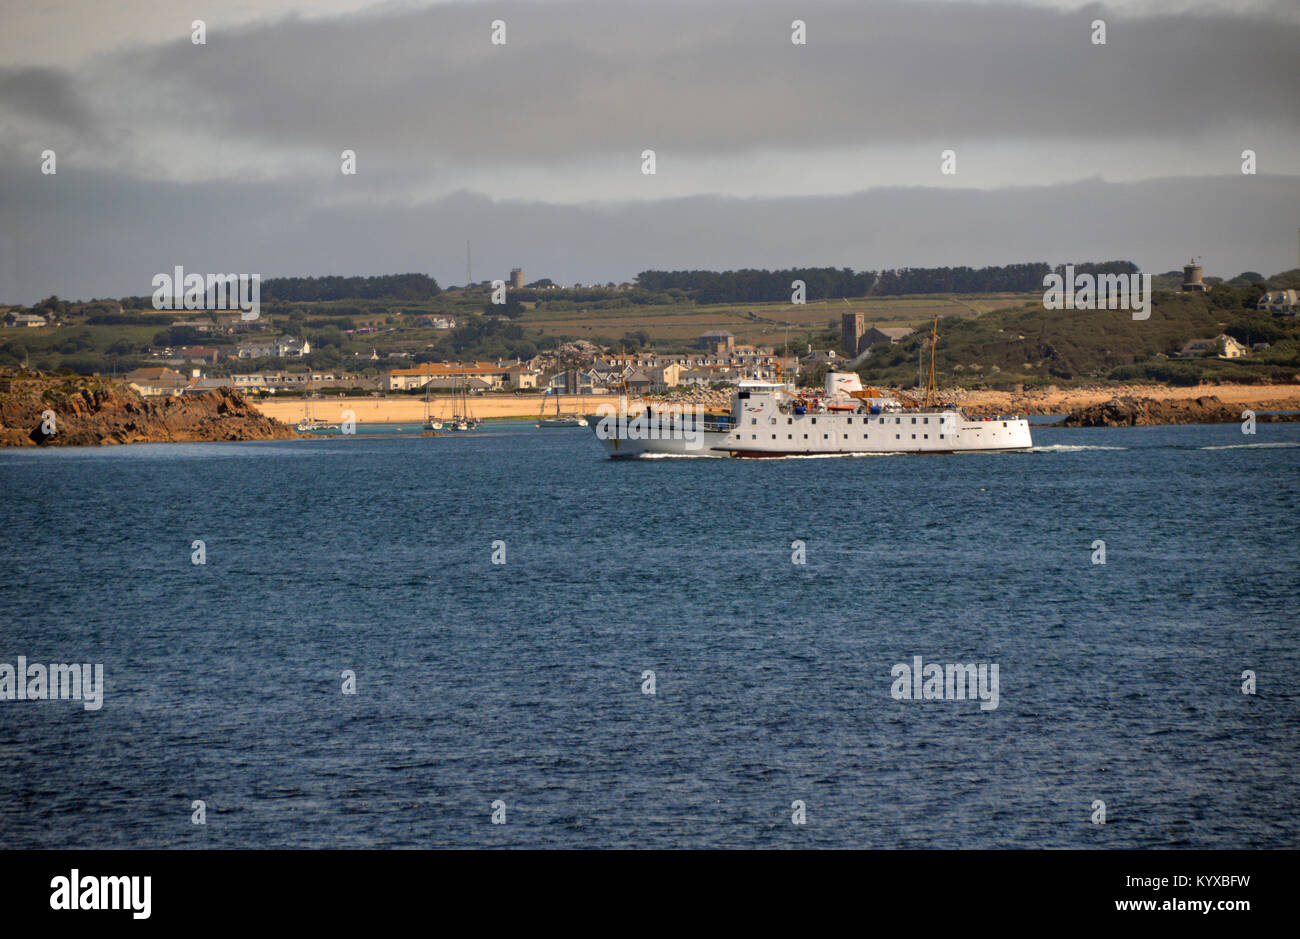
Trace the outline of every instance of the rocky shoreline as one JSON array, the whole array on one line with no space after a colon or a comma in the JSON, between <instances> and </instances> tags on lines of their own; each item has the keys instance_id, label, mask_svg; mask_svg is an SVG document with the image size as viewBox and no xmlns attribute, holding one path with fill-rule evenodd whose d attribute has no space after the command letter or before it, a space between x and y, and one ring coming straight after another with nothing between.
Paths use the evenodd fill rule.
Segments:
<instances>
[{"instance_id":1,"label":"rocky shoreline","mask_svg":"<svg viewBox=\"0 0 1300 939\"><path fill-rule=\"evenodd\" d=\"M269 440L302 437L288 424L269 416L233 389L225 388L194 395L143 398L127 385L95 377L56 375L9 369L0 371L0 446L89 446L134 443ZM1058 393L1054 389L1017 394L947 390L938 395L944 404L957 404L972 416L1068 414L1059 427L1108 427L1183 424L1240 423L1246 410L1256 411L1256 422L1300 421L1300 414L1265 414L1264 410L1300 410L1293 386L1247 389L1251 397L1242 401L1242 390L1220 385L1230 400L1226 401L1215 394L1164 396L1177 390L1154 387L1130 388L1130 394L1101 396L1101 386ZM730 390L697 390L659 395L636 401L632 405L699 404L723 412L730 406ZM347 399L336 403L359 410L396 406L387 401ZM409 405L400 420L419 420L423 402L402 400L397 405ZM569 410L591 409L597 398L575 402ZM530 400L517 409L534 416L536 403ZM302 402L283 401L279 405L295 413ZM48 412L53 412L53 433L46 432ZM377 413L361 419L378 420L385 416Z\"/></svg>"},{"instance_id":2,"label":"rocky shoreline","mask_svg":"<svg viewBox=\"0 0 1300 939\"><path fill-rule=\"evenodd\" d=\"M945 400L960 404L967 413L980 417L1012 414L1032 416L1065 415L1114 400L1127 398L1169 401L1190 401L1210 397L1216 398L1225 406L1257 411L1277 411L1300 410L1300 384L1246 385L1232 383L1203 385L1188 387L1145 383L1123 384L1094 383L1062 388L1052 386L1014 391L971 390L963 389L945 392Z\"/></svg>"},{"instance_id":3,"label":"rocky shoreline","mask_svg":"<svg viewBox=\"0 0 1300 939\"><path fill-rule=\"evenodd\" d=\"M234 441L288 439L300 436L291 426L263 415L236 391L228 388L177 397L144 398L124 384L93 377L48 375L34 372L0 373L0 446L89 446L137 443Z\"/></svg>"},{"instance_id":4,"label":"rocky shoreline","mask_svg":"<svg viewBox=\"0 0 1300 939\"><path fill-rule=\"evenodd\" d=\"M1119 395L1103 386L1091 386L1065 393L1079 396L1084 403L1075 403L1055 389L1003 396L1000 400L987 393L945 389L938 394L939 404L961 407L971 417L993 417L1013 414L1024 416L1068 415L1057 426L1080 427L1106 427L1227 423L1241 423L1247 410L1255 411L1257 422L1300 421L1300 414L1266 414L1258 404L1226 402L1216 395L1206 394L1190 397L1159 397L1142 394ZM729 393L716 391L654 398L651 403L700 403L722 410L729 406ZM1097 400L1104 391L1110 391L1109 400ZM1300 409L1284 407L1292 402L1282 401L1280 410ZM1265 388L1259 391L1266 396L1270 392Z\"/></svg>"},{"instance_id":5,"label":"rocky shoreline","mask_svg":"<svg viewBox=\"0 0 1300 939\"><path fill-rule=\"evenodd\" d=\"M1217 396L1203 396L1192 399L1162 399L1126 396L1113 398L1106 402L1090 405L1073 411L1057 426L1078 427L1107 427L1231 423L1239 423L1246 419L1243 407L1225 404ZM1300 421L1300 414L1255 414L1256 422Z\"/></svg>"}]
</instances>

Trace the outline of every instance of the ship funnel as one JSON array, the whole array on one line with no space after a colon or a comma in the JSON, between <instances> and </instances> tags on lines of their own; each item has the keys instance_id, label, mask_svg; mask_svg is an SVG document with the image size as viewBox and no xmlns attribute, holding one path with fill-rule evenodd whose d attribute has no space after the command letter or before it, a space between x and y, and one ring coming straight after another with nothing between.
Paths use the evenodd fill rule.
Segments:
<instances>
[{"instance_id":1,"label":"ship funnel","mask_svg":"<svg viewBox=\"0 0 1300 939\"><path fill-rule=\"evenodd\" d=\"M842 372L836 372L832 371L827 374L825 381L825 392L828 397L843 396L850 396L855 392L861 391L862 387L859 377L856 373Z\"/></svg>"}]
</instances>

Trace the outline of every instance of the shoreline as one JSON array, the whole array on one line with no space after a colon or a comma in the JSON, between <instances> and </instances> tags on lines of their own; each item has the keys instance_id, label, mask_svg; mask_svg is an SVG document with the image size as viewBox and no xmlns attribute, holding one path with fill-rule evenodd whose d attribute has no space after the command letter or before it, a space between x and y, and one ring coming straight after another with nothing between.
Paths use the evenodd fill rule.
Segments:
<instances>
[{"instance_id":1,"label":"shoreline","mask_svg":"<svg viewBox=\"0 0 1300 939\"><path fill-rule=\"evenodd\" d=\"M1094 385L1048 391L1044 390L1031 390L1020 393L982 390L959 392L955 400L965 408L982 414L997 413L1018 413L1028 416L1061 415L1108 402L1114 398L1149 398L1159 400L1188 401L1203 397L1217 397L1223 404L1260 411L1300 411L1300 384L1270 385L1254 385L1231 383L1176 386L1143 383L1133 384Z\"/></svg>"},{"instance_id":2,"label":"shoreline","mask_svg":"<svg viewBox=\"0 0 1300 939\"><path fill-rule=\"evenodd\" d=\"M945 400L953 400L975 414L1064 415L1120 397L1148 398L1180 401L1213 396L1225 404L1260 411L1300 411L1300 384L1254 385L1227 383L1178 386L1151 384L1094 385L1068 389L1026 391L1021 393L981 390L942 394ZM397 424L424 421L425 401L419 397L394 396L385 398L337 397L310 399L312 417L333 423L342 422L344 411L352 411L358 424ZM537 420L544 395L487 395L471 399L470 409L481 420L512 419ZM250 404L263 414L293 426L305 416L304 399L298 396L263 400L248 399ZM561 413L589 415L601 404L618 405L619 395L559 395ZM445 398L431 402L432 413L440 417L449 413L452 402ZM650 396L651 401L677 400L683 404L704 400L703 395L696 398L666 399ZM554 413L555 396L545 396L548 414ZM644 399L631 399L634 405Z\"/></svg>"},{"instance_id":3,"label":"shoreline","mask_svg":"<svg viewBox=\"0 0 1300 939\"><path fill-rule=\"evenodd\" d=\"M393 396L385 398L363 397L328 397L305 399L301 397L266 399L247 398L250 404L263 414L293 426L305 416L305 401L309 400L312 418L333 423L342 422L344 411L352 411L358 424L397 424L424 421L426 401L421 397ZM546 402L547 416L555 416L555 399L559 397L561 413L568 415L592 413L600 403L611 403L617 406L618 395L515 396L511 395L487 395L470 399L470 412L481 420L510 419L538 419L543 397ZM430 414L441 419L446 419L454 404L448 396L430 402Z\"/></svg>"}]
</instances>

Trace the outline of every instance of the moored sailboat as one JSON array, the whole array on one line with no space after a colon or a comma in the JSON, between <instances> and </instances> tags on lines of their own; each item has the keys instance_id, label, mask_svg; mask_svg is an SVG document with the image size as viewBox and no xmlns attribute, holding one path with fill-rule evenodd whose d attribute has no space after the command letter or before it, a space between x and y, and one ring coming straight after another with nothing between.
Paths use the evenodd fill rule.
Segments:
<instances>
[{"instance_id":1,"label":"moored sailboat","mask_svg":"<svg viewBox=\"0 0 1300 939\"><path fill-rule=\"evenodd\" d=\"M588 422L585 418L579 415L562 415L560 411L559 394L555 396L556 409L554 417L545 416L545 396L543 401L536 427L545 429L583 427L587 426ZM553 393L548 389L545 395L550 395Z\"/></svg>"},{"instance_id":2,"label":"moored sailboat","mask_svg":"<svg viewBox=\"0 0 1300 939\"><path fill-rule=\"evenodd\" d=\"M330 425L325 421L314 419L311 415L310 392L310 381L304 388L304 417L296 424L295 428L299 433L316 431L328 428Z\"/></svg>"}]
</instances>

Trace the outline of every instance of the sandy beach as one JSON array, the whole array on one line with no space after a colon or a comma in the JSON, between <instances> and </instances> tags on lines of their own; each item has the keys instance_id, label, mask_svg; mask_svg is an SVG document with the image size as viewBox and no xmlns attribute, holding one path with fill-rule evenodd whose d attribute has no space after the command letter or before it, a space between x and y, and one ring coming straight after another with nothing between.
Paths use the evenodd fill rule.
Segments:
<instances>
[{"instance_id":1,"label":"sandy beach","mask_svg":"<svg viewBox=\"0 0 1300 939\"><path fill-rule=\"evenodd\" d=\"M389 423L422 422L426 413L424 398L395 395L386 398L364 397L327 397L311 399L311 416L315 419L335 423L343 421L343 411L352 411L358 423ZM508 395L473 396L470 400L470 412L479 419L505 418L537 418L542 405L543 395ZM300 397L257 400L253 403L263 414L294 425L305 417L304 400ZM563 414L592 414L601 402L617 404L617 395L584 396L560 396L560 409ZM450 396L432 400L430 407L433 415L444 418L450 415L453 405ZM555 414L555 396L547 396L546 410L549 415Z\"/></svg>"},{"instance_id":2,"label":"sandy beach","mask_svg":"<svg viewBox=\"0 0 1300 939\"><path fill-rule=\"evenodd\" d=\"M994 391L965 391L958 396L962 405L972 411L1035 414L1062 414L1120 396L1147 397L1159 399L1190 399L1213 395L1225 403L1261 410L1300 410L1300 384L1272 385L1216 384L1185 387L1143 384L1094 386L1048 391L1028 391L1020 394ZM397 423L422 421L426 410L423 398L395 396L383 398L317 398L310 401L313 418L340 423L346 410L353 411L358 423ZM487 395L471 399L471 410L478 418L536 418L543 399L537 395ZM279 398L255 401L256 408L268 416L293 424L305 417L303 398ZM566 414L591 414L602 402L617 405L617 395L560 396L560 410ZM451 399L440 399L432 402L433 414L443 416L450 413ZM547 413L554 414L555 398L546 398Z\"/></svg>"}]
</instances>

